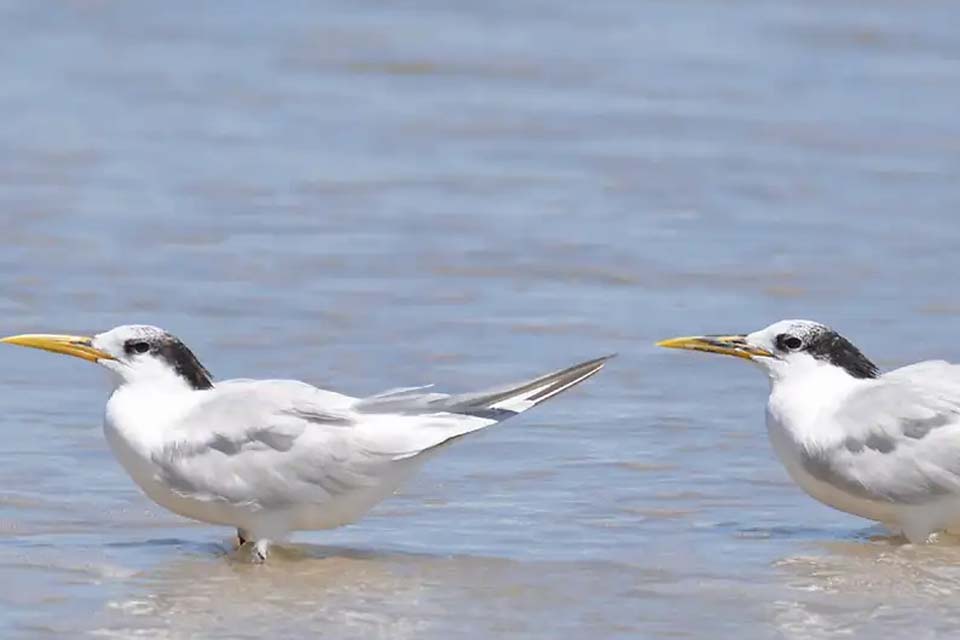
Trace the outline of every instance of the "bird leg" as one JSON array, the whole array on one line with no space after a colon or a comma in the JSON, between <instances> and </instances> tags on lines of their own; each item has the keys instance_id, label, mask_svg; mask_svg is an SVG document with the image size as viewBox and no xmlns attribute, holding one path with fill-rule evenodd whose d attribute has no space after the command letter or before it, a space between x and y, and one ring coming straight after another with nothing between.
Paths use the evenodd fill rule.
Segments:
<instances>
[{"instance_id":1,"label":"bird leg","mask_svg":"<svg viewBox=\"0 0 960 640\"><path fill-rule=\"evenodd\" d=\"M244 529L238 528L236 534L236 548L238 549L244 545L249 540L250 536Z\"/></svg>"},{"instance_id":2,"label":"bird leg","mask_svg":"<svg viewBox=\"0 0 960 640\"><path fill-rule=\"evenodd\" d=\"M270 544L270 540L262 539L256 541L253 545L253 561L256 563L264 563L267 557Z\"/></svg>"},{"instance_id":3,"label":"bird leg","mask_svg":"<svg viewBox=\"0 0 960 640\"><path fill-rule=\"evenodd\" d=\"M263 538L254 541L249 532L242 529L237 529L237 537L236 541L237 545L234 551L242 557L247 557L255 564L262 564L267 558L267 554L270 549L270 541Z\"/></svg>"}]
</instances>

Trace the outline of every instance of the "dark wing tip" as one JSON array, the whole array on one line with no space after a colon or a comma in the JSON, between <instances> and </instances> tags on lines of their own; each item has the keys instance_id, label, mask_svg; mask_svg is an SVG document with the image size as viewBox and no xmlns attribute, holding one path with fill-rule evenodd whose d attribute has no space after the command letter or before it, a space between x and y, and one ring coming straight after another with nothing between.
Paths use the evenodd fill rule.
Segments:
<instances>
[{"instance_id":1,"label":"dark wing tip","mask_svg":"<svg viewBox=\"0 0 960 640\"><path fill-rule=\"evenodd\" d=\"M582 362L567 369L567 371L584 370L590 369L595 367L598 372L609 360L617 357L618 353L612 353L594 359Z\"/></svg>"},{"instance_id":2,"label":"dark wing tip","mask_svg":"<svg viewBox=\"0 0 960 640\"><path fill-rule=\"evenodd\" d=\"M610 354L580 363L541 378L530 385L540 382L550 382L549 386L544 387L527 398L536 405L592 377L600 371L610 359L616 356L616 354Z\"/></svg>"}]
</instances>

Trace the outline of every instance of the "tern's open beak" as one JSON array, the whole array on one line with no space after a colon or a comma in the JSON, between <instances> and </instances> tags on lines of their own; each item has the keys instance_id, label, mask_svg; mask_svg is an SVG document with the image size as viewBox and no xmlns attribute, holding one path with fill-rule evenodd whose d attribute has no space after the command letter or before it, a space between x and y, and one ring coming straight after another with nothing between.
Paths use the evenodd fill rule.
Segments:
<instances>
[{"instance_id":1,"label":"tern's open beak","mask_svg":"<svg viewBox=\"0 0 960 640\"><path fill-rule=\"evenodd\" d=\"M113 356L92 346L92 338L81 336L46 334L24 334L0 339L0 342L28 347L36 348L81 358L93 362L100 360L115 360Z\"/></svg>"},{"instance_id":2,"label":"tern's open beak","mask_svg":"<svg viewBox=\"0 0 960 640\"><path fill-rule=\"evenodd\" d=\"M766 350L749 344L744 335L707 335L705 336L679 337L665 340L658 342L657 346L668 348L684 349L724 354L746 359L752 359L756 356L765 357L775 357L773 353Z\"/></svg>"}]
</instances>

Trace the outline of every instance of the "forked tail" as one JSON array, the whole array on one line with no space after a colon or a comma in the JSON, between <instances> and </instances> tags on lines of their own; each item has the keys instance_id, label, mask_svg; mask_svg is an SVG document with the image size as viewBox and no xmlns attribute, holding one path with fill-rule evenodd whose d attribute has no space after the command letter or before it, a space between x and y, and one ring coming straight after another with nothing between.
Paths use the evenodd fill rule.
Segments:
<instances>
[{"instance_id":1,"label":"forked tail","mask_svg":"<svg viewBox=\"0 0 960 640\"><path fill-rule=\"evenodd\" d=\"M357 406L362 412L419 414L443 412L483 418L499 422L535 406L582 382L599 372L613 354L588 361L520 383L503 386L483 391L453 395L434 393L424 393L422 389L406 389L389 392L365 399Z\"/></svg>"},{"instance_id":2,"label":"forked tail","mask_svg":"<svg viewBox=\"0 0 960 640\"><path fill-rule=\"evenodd\" d=\"M509 385L481 392L455 395L448 398L449 407L446 411L501 421L535 406L584 381L599 372L612 355L595 359L518 384Z\"/></svg>"}]
</instances>

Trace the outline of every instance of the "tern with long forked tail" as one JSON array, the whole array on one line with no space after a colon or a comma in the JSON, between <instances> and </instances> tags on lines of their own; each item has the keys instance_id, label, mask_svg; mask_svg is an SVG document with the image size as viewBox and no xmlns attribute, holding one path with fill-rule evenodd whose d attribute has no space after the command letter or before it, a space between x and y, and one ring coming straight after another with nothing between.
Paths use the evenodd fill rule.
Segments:
<instances>
[{"instance_id":1,"label":"tern with long forked tail","mask_svg":"<svg viewBox=\"0 0 960 640\"><path fill-rule=\"evenodd\" d=\"M522 383L476 393L455 395L427 392L420 388L398 389L362 399L319 389L301 381L237 379L216 382L181 340L154 326L124 325L92 337L40 334L6 337L0 341L75 356L101 365L113 373L115 388L106 405L104 429L110 447L126 471L152 500L173 512L198 521L238 528L238 542L250 551L254 560L265 560L271 541L282 540L292 531L326 529L354 522L405 482L434 453L456 439L502 421L539 404L596 374L610 357L596 359Z\"/></svg>"},{"instance_id":2,"label":"tern with long forked tail","mask_svg":"<svg viewBox=\"0 0 960 640\"><path fill-rule=\"evenodd\" d=\"M926 541L933 532L960 531L960 366L943 361L926 361L883 373L850 342L828 327L812 321L787 320L746 335L709 335L668 339L657 344L663 347L719 353L749 360L765 371L772 383L766 413L769 439L792 479L817 500L843 511L882 523L916 543Z\"/></svg>"}]
</instances>

